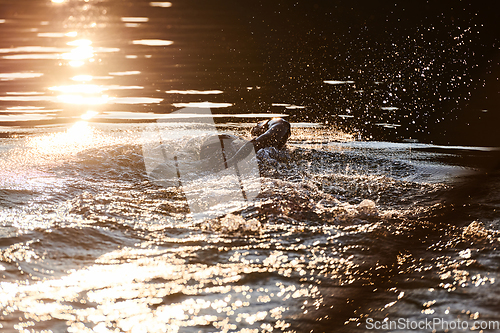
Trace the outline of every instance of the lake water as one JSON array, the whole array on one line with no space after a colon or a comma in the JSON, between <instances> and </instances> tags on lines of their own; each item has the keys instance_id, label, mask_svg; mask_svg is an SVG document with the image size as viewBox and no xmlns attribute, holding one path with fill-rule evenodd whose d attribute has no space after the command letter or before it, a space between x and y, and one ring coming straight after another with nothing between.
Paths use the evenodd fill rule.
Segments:
<instances>
[{"instance_id":1,"label":"lake water","mask_svg":"<svg viewBox=\"0 0 500 333\"><path fill-rule=\"evenodd\" d=\"M5 332L369 332L368 320L414 323L437 320L472 326L500 322L499 298L500 193L498 117L499 38L495 28L500 11L469 4L410 5L346 3L180 2L118 1L0 1L0 329ZM217 189L209 200L231 196L226 175L218 173L182 186L155 182L148 169L147 135L152 126L161 126L169 114L185 109L210 111L211 130L250 139L250 129L258 120L283 116L292 123L292 134L284 152L265 148L250 159L258 171L245 179L259 194L237 209L225 200L200 211L211 218L194 219L192 201L205 189ZM182 148L194 144L196 136L185 139ZM392 331L412 331L409 323ZM451 325L448 332L464 331Z\"/></svg>"}]
</instances>

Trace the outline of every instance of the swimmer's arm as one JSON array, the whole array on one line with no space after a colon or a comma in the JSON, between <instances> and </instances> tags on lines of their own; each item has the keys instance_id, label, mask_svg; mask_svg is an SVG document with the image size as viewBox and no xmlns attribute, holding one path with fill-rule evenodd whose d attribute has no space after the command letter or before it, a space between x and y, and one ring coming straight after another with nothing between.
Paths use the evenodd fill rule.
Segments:
<instances>
[{"instance_id":1,"label":"swimmer's arm","mask_svg":"<svg viewBox=\"0 0 500 333\"><path fill-rule=\"evenodd\" d=\"M256 138L252 140L254 142L255 150L257 151L262 148L272 146L280 140L284 135L289 136L289 123L280 122L280 123L275 124L268 129L265 133Z\"/></svg>"},{"instance_id":2,"label":"swimmer's arm","mask_svg":"<svg viewBox=\"0 0 500 333\"><path fill-rule=\"evenodd\" d=\"M260 149L274 145L271 143L276 143L284 137L290 135L290 127L289 123L285 122L280 122L275 124L274 124L263 134L258 137L251 140L245 143L237 152L232 158L226 161L228 167L232 166L236 164L245 158L250 154L253 148L256 152Z\"/></svg>"},{"instance_id":3,"label":"swimmer's arm","mask_svg":"<svg viewBox=\"0 0 500 333\"><path fill-rule=\"evenodd\" d=\"M228 168L235 165L245 158L254 150L256 151L257 149L254 145L254 140L252 140L246 142L234 155L234 156L229 159L225 162Z\"/></svg>"},{"instance_id":4,"label":"swimmer's arm","mask_svg":"<svg viewBox=\"0 0 500 333\"><path fill-rule=\"evenodd\" d=\"M290 126L288 122L282 121L274 124L264 133L258 137L246 142L235 154L233 157L225 161L225 166L230 167L235 165L244 159L253 151L257 152L259 149L272 146L282 140L284 136L288 137L285 140L290 136Z\"/></svg>"}]
</instances>

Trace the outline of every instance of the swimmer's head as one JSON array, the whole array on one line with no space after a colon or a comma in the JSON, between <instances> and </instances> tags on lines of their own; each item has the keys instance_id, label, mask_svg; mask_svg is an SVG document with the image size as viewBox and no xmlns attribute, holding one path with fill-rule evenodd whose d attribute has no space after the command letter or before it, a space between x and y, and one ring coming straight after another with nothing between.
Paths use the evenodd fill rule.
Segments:
<instances>
[{"instance_id":1,"label":"swimmer's head","mask_svg":"<svg viewBox=\"0 0 500 333\"><path fill-rule=\"evenodd\" d=\"M265 120L258 122L256 126L251 129L251 135L254 136L259 136L267 131L268 127L267 125L268 125L269 120Z\"/></svg>"}]
</instances>

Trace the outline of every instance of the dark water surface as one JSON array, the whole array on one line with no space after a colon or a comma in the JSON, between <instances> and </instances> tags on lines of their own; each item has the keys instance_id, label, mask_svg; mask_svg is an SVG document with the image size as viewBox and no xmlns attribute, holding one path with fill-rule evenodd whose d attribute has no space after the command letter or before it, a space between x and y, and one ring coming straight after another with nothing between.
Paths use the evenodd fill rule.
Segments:
<instances>
[{"instance_id":1,"label":"dark water surface","mask_svg":"<svg viewBox=\"0 0 500 333\"><path fill-rule=\"evenodd\" d=\"M500 322L499 305L500 186L499 163L499 73L498 5L414 2L405 6L378 2L252 2L204 1L160 2L138 1L22 1L0 1L0 327L2 332L366 332L366 319L422 321L437 319L466 322L471 330L476 320ZM285 116L292 124L292 135L285 151L262 149L253 160L259 165L260 175L249 180L261 188L257 200L228 214L223 204L218 218L193 222L186 198L206 186L224 190L223 180L217 174L192 188L160 185L149 179L144 156L144 132L168 113L187 107L211 109L219 131L250 139L249 130L256 121L274 116Z\"/></svg>"}]
</instances>

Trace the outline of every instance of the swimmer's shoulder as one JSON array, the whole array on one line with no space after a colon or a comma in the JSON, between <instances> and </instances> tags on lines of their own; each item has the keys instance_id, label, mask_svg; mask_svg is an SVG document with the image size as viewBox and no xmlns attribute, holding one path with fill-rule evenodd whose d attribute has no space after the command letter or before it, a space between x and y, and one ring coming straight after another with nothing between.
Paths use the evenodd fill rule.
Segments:
<instances>
[{"instance_id":1,"label":"swimmer's shoulder","mask_svg":"<svg viewBox=\"0 0 500 333\"><path fill-rule=\"evenodd\" d=\"M269 127L276 125L281 125L290 126L289 122L287 121L283 118L273 118L271 119L270 119L268 123L267 123Z\"/></svg>"}]
</instances>

